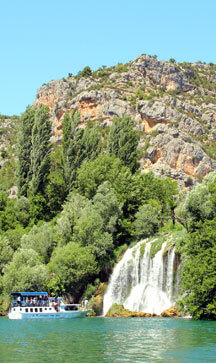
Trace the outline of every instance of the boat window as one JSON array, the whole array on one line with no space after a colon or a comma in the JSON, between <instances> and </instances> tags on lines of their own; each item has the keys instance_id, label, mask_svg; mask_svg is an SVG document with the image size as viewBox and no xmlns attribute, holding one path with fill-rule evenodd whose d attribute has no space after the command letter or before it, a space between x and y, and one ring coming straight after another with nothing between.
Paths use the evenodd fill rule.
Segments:
<instances>
[{"instance_id":1,"label":"boat window","mask_svg":"<svg viewBox=\"0 0 216 363\"><path fill-rule=\"evenodd\" d=\"M38 310L41 312L44 310L41 308Z\"/></svg>"},{"instance_id":2,"label":"boat window","mask_svg":"<svg viewBox=\"0 0 216 363\"><path fill-rule=\"evenodd\" d=\"M20 308L20 311L22 311L22 308Z\"/></svg>"},{"instance_id":3,"label":"boat window","mask_svg":"<svg viewBox=\"0 0 216 363\"><path fill-rule=\"evenodd\" d=\"M78 306L76 305L66 305L65 310L67 311L71 311L78 310Z\"/></svg>"},{"instance_id":4,"label":"boat window","mask_svg":"<svg viewBox=\"0 0 216 363\"><path fill-rule=\"evenodd\" d=\"M15 311L17 309L14 308L13 310Z\"/></svg>"},{"instance_id":5,"label":"boat window","mask_svg":"<svg viewBox=\"0 0 216 363\"><path fill-rule=\"evenodd\" d=\"M27 309L26 307L25 312L28 313L28 308Z\"/></svg>"},{"instance_id":6,"label":"boat window","mask_svg":"<svg viewBox=\"0 0 216 363\"><path fill-rule=\"evenodd\" d=\"M30 312L33 312L33 308L30 308Z\"/></svg>"},{"instance_id":7,"label":"boat window","mask_svg":"<svg viewBox=\"0 0 216 363\"><path fill-rule=\"evenodd\" d=\"M38 310L39 309L35 308L35 312L38 312Z\"/></svg>"},{"instance_id":8,"label":"boat window","mask_svg":"<svg viewBox=\"0 0 216 363\"><path fill-rule=\"evenodd\" d=\"M45 309L46 310L47 310L46 306Z\"/></svg>"}]
</instances>

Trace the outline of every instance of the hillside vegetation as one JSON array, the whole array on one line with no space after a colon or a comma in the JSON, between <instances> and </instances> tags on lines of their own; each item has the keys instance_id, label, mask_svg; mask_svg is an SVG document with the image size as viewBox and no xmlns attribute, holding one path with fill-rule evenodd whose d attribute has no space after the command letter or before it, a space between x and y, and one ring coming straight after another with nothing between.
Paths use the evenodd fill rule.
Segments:
<instances>
[{"instance_id":1,"label":"hillside vegetation","mask_svg":"<svg viewBox=\"0 0 216 363\"><path fill-rule=\"evenodd\" d=\"M0 195L0 285L2 313L8 308L9 296L12 291L22 291L47 290L52 295L62 294L69 301L78 301L85 297L90 298L108 279L114 265L123 251L130 245L143 238L169 230L176 231L184 227L186 233L181 234L185 238L177 238L174 242L183 262L182 275L182 297L178 304L195 318L216 318L215 288L216 284L216 236L215 232L216 214L216 173L207 173L214 169L213 157L207 157L206 151L214 131L214 126L210 127L205 141L205 127L200 140L194 133L196 123L190 124L190 133L195 139L183 141L188 145L193 144L194 151L199 143L198 159L193 161L194 165L205 168L203 174L186 180L182 173L174 175L178 182L168 177L165 171L155 175L143 160L157 159L153 145L157 145L157 150L162 155L167 147L167 159L169 145L179 137L178 143L182 143L182 119L178 121L177 127L170 123L175 122L175 115L169 114L169 124L156 121L157 127L149 133L138 126L136 115L129 111L121 116L113 115L111 123L89 117L84 123L82 110L74 108L65 112L61 121L61 138L57 139L54 130L52 110L42 103L27 107L20 118L11 118L1 117L4 146L1 150L2 166L0 173L1 186ZM214 65L176 65L172 60L169 64L179 76L184 70L187 83L183 77L182 89L173 91L167 89L161 90L153 80L151 85L144 90L137 91L134 85L140 79L135 77L132 86L129 79L123 86L129 90L123 100L144 113L151 109L157 112L154 103L158 106L158 97L165 97L169 109L174 96L177 105L184 96L189 100L188 92L194 92L195 102L206 97L197 91L205 88L214 93ZM106 68L93 72L88 67L75 77L69 77L64 83L78 86L81 82L103 80L103 88L108 87L111 74L117 74L120 78L134 66L131 62L127 65L119 65L110 69ZM182 179L191 189L182 193ZM129 101L129 92L138 92L136 98ZM160 62L151 56L149 62L159 62L153 67L160 67ZM153 95L149 90L154 86L158 93ZM144 60L149 60L147 56L137 60L136 64ZM182 149L182 159L189 151ZM195 121L195 117L191 111L190 120ZM212 69L211 77L204 73ZM209 115L208 108L202 115ZM186 76L193 71L194 77ZM72 94L75 88L70 85ZM153 116L147 120L156 120ZM214 110L214 103L209 107ZM12 185L18 187L11 190ZM7 127L12 130L7 133ZM195 181L197 185L191 188Z\"/></svg>"},{"instance_id":2,"label":"hillside vegetation","mask_svg":"<svg viewBox=\"0 0 216 363\"><path fill-rule=\"evenodd\" d=\"M70 113L74 110L79 111L82 127L90 119L103 128L111 125L114 117L123 117L128 114L134 121L135 127L140 136L139 145L141 170L151 170L158 176L162 175L177 180L182 188L195 184L197 180L201 181L210 171L216 170L216 151L215 147L216 133L216 106L215 102L216 88L216 67L213 63L205 64L200 62L194 63L177 63L171 58L169 62L157 60L157 56L142 55L126 64L118 64L112 67L103 67L93 71L87 66L75 76L69 73L67 77L60 80L55 80L44 85L38 90L35 105L45 104L49 107L53 131L52 139L59 143L62 137L62 123L65 113Z\"/></svg>"}]
</instances>

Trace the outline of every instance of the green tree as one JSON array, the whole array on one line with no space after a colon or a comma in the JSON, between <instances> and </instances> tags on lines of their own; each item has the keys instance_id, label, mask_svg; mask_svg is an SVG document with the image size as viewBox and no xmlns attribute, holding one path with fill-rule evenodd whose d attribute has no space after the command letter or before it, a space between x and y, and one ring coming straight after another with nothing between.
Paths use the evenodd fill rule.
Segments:
<instances>
[{"instance_id":1,"label":"green tree","mask_svg":"<svg viewBox=\"0 0 216 363\"><path fill-rule=\"evenodd\" d=\"M30 203L28 199L26 197L22 196L16 200L15 207L16 216L17 220L24 228L27 227L30 221Z\"/></svg>"},{"instance_id":2,"label":"green tree","mask_svg":"<svg viewBox=\"0 0 216 363\"><path fill-rule=\"evenodd\" d=\"M160 225L160 204L159 206L155 206L150 204L145 204L141 206L140 206L138 211L135 216L134 226L135 228L135 233L138 238L145 238L150 236L156 233L157 232Z\"/></svg>"},{"instance_id":3,"label":"green tree","mask_svg":"<svg viewBox=\"0 0 216 363\"><path fill-rule=\"evenodd\" d=\"M6 196L6 199L2 199L0 202L2 206L2 211L0 206L0 229L3 231L7 231L11 229L14 229L18 227L24 227L24 228L28 225L30 220L29 213L29 202L27 198L23 197L16 199L18 200L12 199L11 199ZM1 197L1 191L0 193L0 199Z\"/></svg>"},{"instance_id":4,"label":"green tree","mask_svg":"<svg viewBox=\"0 0 216 363\"><path fill-rule=\"evenodd\" d=\"M61 244L65 244L72 240L82 246L89 247L91 251L95 256L98 262L101 264L108 260L109 257L112 253L114 247L113 242L113 237L118 227L119 221L121 214L121 206L120 206L114 191L109 182L105 182L99 186L97 192L92 201L88 200L74 192L69 195L69 200L65 205L60 217L58 219L56 229Z\"/></svg>"},{"instance_id":5,"label":"green tree","mask_svg":"<svg viewBox=\"0 0 216 363\"><path fill-rule=\"evenodd\" d=\"M118 199L124 199L128 193L127 187L129 188L132 176L129 168L125 167L121 161L113 155L108 155L99 155L98 158L92 161L86 160L82 165L78 172L77 180L77 184L78 190L81 194L88 198L92 198L96 193L98 186L105 181L109 181L112 187L118 195Z\"/></svg>"},{"instance_id":6,"label":"green tree","mask_svg":"<svg viewBox=\"0 0 216 363\"><path fill-rule=\"evenodd\" d=\"M61 294L73 296L75 298L79 298L81 295L89 280L92 276L96 275L98 271L97 266L95 259L93 255L87 248L79 246L80 245L76 243L71 242L66 245L62 247L58 247L55 251L48 266L48 269L50 273L50 280L48 285L50 290L55 294Z\"/></svg>"},{"instance_id":7,"label":"green tree","mask_svg":"<svg viewBox=\"0 0 216 363\"><path fill-rule=\"evenodd\" d=\"M21 240L22 236L26 231L25 230L21 225L17 225L16 228L7 230L4 234L13 250L15 251L19 248L21 244Z\"/></svg>"},{"instance_id":8,"label":"green tree","mask_svg":"<svg viewBox=\"0 0 216 363\"><path fill-rule=\"evenodd\" d=\"M194 319L211 318L216 319L216 217L212 220L207 220L204 222L199 222L196 227L196 231L188 234L182 253L182 256L187 258L184 259L181 277L182 281L182 285L181 286L183 298L180 304Z\"/></svg>"},{"instance_id":9,"label":"green tree","mask_svg":"<svg viewBox=\"0 0 216 363\"><path fill-rule=\"evenodd\" d=\"M30 249L21 249L14 253L13 259L6 267L4 276L3 281L4 292L8 294L14 291L40 291L45 288L46 290L47 275L46 268L41 262L38 254L34 250Z\"/></svg>"},{"instance_id":10,"label":"green tree","mask_svg":"<svg viewBox=\"0 0 216 363\"><path fill-rule=\"evenodd\" d=\"M31 106L27 106L26 110L21 116L21 124L19 136L18 141L18 160L17 177L17 181L18 185L19 195L27 196L27 193L32 176L31 163L32 141L32 129L34 124L35 114L35 107Z\"/></svg>"},{"instance_id":11,"label":"green tree","mask_svg":"<svg viewBox=\"0 0 216 363\"><path fill-rule=\"evenodd\" d=\"M129 167L133 174L139 167L138 156L138 149L137 151L138 143L138 137L137 133L134 129L134 124L132 120L129 116L124 116L124 118L116 117L113 121L110 131L108 142L108 152L114 155L120 159L124 164Z\"/></svg>"},{"instance_id":12,"label":"green tree","mask_svg":"<svg viewBox=\"0 0 216 363\"><path fill-rule=\"evenodd\" d=\"M102 149L101 133L100 129L96 124L95 126L91 120L88 120L83 135L83 142L85 150L85 158L90 159L88 160L93 160L101 153Z\"/></svg>"},{"instance_id":13,"label":"green tree","mask_svg":"<svg viewBox=\"0 0 216 363\"><path fill-rule=\"evenodd\" d=\"M91 121L88 121L85 129L78 127L81 122L80 115L78 112L73 111L70 117L67 113L64 117L63 124L63 153L64 169L65 183L67 186L69 192L75 184L77 175L77 171L80 167L82 163L86 158L92 160L96 158L100 152L102 148L101 135L97 126L93 125Z\"/></svg>"},{"instance_id":14,"label":"green tree","mask_svg":"<svg viewBox=\"0 0 216 363\"><path fill-rule=\"evenodd\" d=\"M45 196L40 192L39 192L35 195L31 195L29 196L30 206L30 211L31 223L36 223L41 220L49 220L49 214L47 210L47 202Z\"/></svg>"},{"instance_id":15,"label":"green tree","mask_svg":"<svg viewBox=\"0 0 216 363\"><path fill-rule=\"evenodd\" d=\"M79 113L72 111L71 115L65 114L62 124L63 128L63 139L62 143L63 149L64 174L66 188L69 193L76 179L77 170L81 165L85 157L85 150L82 139L84 131L83 129L78 127L79 123L81 122Z\"/></svg>"},{"instance_id":16,"label":"green tree","mask_svg":"<svg viewBox=\"0 0 216 363\"><path fill-rule=\"evenodd\" d=\"M92 75L92 71L90 67L89 66L85 66L87 67L84 67L84 69L78 73L78 77L88 77Z\"/></svg>"},{"instance_id":17,"label":"green tree","mask_svg":"<svg viewBox=\"0 0 216 363\"><path fill-rule=\"evenodd\" d=\"M111 183L108 181L106 181L98 187L97 192L93 199L93 202L94 208L101 217L103 221L103 225L102 229L105 231L113 234L116 230L122 213L121 209L121 205L118 200L115 193L114 189L111 187Z\"/></svg>"},{"instance_id":18,"label":"green tree","mask_svg":"<svg viewBox=\"0 0 216 363\"><path fill-rule=\"evenodd\" d=\"M0 192L0 211L3 211L5 208L7 204L8 196L6 191L2 190Z\"/></svg>"},{"instance_id":19,"label":"green tree","mask_svg":"<svg viewBox=\"0 0 216 363\"><path fill-rule=\"evenodd\" d=\"M114 248L112 235L109 233L103 230L103 220L99 213L96 211L92 205L88 205L82 212L82 214L78 220L76 225L74 228L73 240L83 246L89 247L89 249L93 254L96 258L96 259L100 264L104 264L109 258Z\"/></svg>"},{"instance_id":20,"label":"green tree","mask_svg":"<svg viewBox=\"0 0 216 363\"><path fill-rule=\"evenodd\" d=\"M48 263L54 248L57 244L54 233L54 228L47 223L43 223L42 225L38 226L34 225L30 232L28 234L24 234L21 239L21 247L24 249L31 249L37 252L40 257L42 258L43 262L44 263Z\"/></svg>"},{"instance_id":21,"label":"green tree","mask_svg":"<svg viewBox=\"0 0 216 363\"><path fill-rule=\"evenodd\" d=\"M4 271L7 265L11 260L13 256L14 251L13 250L11 247L9 242L6 237L4 237L0 236L0 274L4 273Z\"/></svg>"},{"instance_id":22,"label":"green tree","mask_svg":"<svg viewBox=\"0 0 216 363\"><path fill-rule=\"evenodd\" d=\"M147 173L137 173L133 178L134 203L133 208L137 211L140 205L145 204L149 200L156 200L160 203L163 216L170 219L171 213L171 209L175 204L175 198L178 194L177 183L172 180L168 178L166 179L156 178L152 172Z\"/></svg>"},{"instance_id":23,"label":"green tree","mask_svg":"<svg viewBox=\"0 0 216 363\"><path fill-rule=\"evenodd\" d=\"M70 193L65 204L62 212L57 220L56 227L56 232L61 245L67 244L71 239L71 237L74 231L74 227L76 226L78 220L82 213L82 211L86 205L90 203L87 199L75 192L71 192L73 193Z\"/></svg>"},{"instance_id":24,"label":"green tree","mask_svg":"<svg viewBox=\"0 0 216 363\"><path fill-rule=\"evenodd\" d=\"M58 146L54 146L52 151L50 155L50 172L48 176L48 180L45 189L45 196L47 209L49 212L50 218L54 217L62 208L62 205L65 199L66 195L66 188L65 184L63 167L62 154L62 147Z\"/></svg>"},{"instance_id":25,"label":"green tree","mask_svg":"<svg viewBox=\"0 0 216 363\"><path fill-rule=\"evenodd\" d=\"M215 189L216 173L214 172L206 176L203 183L196 186L190 191L187 194L184 200L179 206L176 211L179 221L184 225L187 230L191 231L196 230L197 222L201 221L203 222L207 219L212 220L216 215L216 187Z\"/></svg>"},{"instance_id":26,"label":"green tree","mask_svg":"<svg viewBox=\"0 0 216 363\"><path fill-rule=\"evenodd\" d=\"M112 235L107 232L104 227L103 220L102 216L98 212L91 203L91 204L86 205L82 212L80 217L77 221L76 225L74 228L73 240L83 246L88 246L93 254L96 257L97 261L105 262L113 249L113 242Z\"/></svg>"},{"instance_id":27,"label":"green tree","mask_svg":"<svg viewBox=\"0 0 216 363\"><path fill-rule=\"evenodd\" d=\"M73 240L83 246L88 246L96 257L96 259L101 266L109 260L114 248L113 239L115 231L116 232L120 218L121 212L121 208L113 189L111 187L110 183L106 181L98 187L98 190L91 203L89 203L83 208L74 228Z\"/></svg>"},{"instance_id":28,"label":"green tree","mask_svg":"<svg viewBox=\"0 0 216 363\"><path fill-rule=\"evenodd\" d=\"M172 210L175 206L175 195L177 195L177 184L169 179L163 180L159 178L155 178L153 173L141 174L138 172L132 175L132 174L129 168L123 165L122 161L112 155L101 155L93 161L84 161L78 172L77 183L78 191L87 198L93 198L96 193L98 186L105 181L109 181L113 190L122 209L121 222L119 225L117 233L117 239L123 243L134 233L133 223L135 216L140 206L147 203L151 200L155 200L160 204L161 214L161 225L172 217Z\"/></svg>"},{"instance_id":29,"label":"green tree","mask_svg":"<svg viewBox=\"0 0 216 363\"><path fill-rule=\"evenodd\" d=\"M40 192L40 193L44 194L44 190L47 183L49 173L50 169L50 155L51 147L50 143L51 131L51 125L49 116L48 107L41 104L35 114L35 120L34 125L32 131L32 141L31 164L32 176L31 187L31 191L33 195L35 195Z\"/></svg>"},{"instance_id":30,"label":"green tree","mask_svg":"<svg viewBox=\"0 0 216 363\"><path fill-rule=\"evenodd\" d=\"M6 205L3 211L0 211L0 229L4 231L7 231L8 229L12 229L16 227L18 223L16 213L15 207L16 203L14 200L8 198L7 201Z\"/></svg>"}]
</instances>

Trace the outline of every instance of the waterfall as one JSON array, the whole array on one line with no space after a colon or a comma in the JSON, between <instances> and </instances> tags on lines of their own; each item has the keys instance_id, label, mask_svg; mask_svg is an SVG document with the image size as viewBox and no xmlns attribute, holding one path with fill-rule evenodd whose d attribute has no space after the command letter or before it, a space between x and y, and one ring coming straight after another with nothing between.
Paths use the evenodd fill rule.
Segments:
<instances>
[{"instance_id":1,"label":"waterfall","mask_svg":"<svg viewBox=\"0 0 216 363\"><path fill-rule=\"evenodd\" d=\"M176 281L179 281L177 274L179 262L173 247L166 249L167 242L163 243L161 248L151 259L150 254L151 247L153 243L157 242L157 238L150 242L143 240L138 243L132 248L128 249L119 263L115 267L108 285L107 291L104 296L103 313L105 315L113 303L123 304L125 308L133 311L159 314L163 311L174 305L177 297L178 288Z\"/></svg>"}]
</instances>

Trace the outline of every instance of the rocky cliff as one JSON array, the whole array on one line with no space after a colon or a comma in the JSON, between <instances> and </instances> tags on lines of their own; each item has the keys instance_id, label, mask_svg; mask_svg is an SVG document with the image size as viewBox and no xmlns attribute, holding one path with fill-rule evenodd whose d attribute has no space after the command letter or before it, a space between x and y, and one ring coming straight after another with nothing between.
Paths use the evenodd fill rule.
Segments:
<instances>
[{"instance_id":1,"label":"rocky cliff","mask_svg":"<svg viewBox=\"0 0 216 363\"><path fill-rule=\"evenodd\" d=\"M169 62L161 61L152 56L142 55L127 64L119 64L114 67L103 67L96 71L87 73L81 72L76 76L50 82L44 85L38 90L36 99L34 103L37 107L41 102L49 107L53 125L53 140L57 142L61 140L62 130L62 120L65 113L75 109L80 112L83 125L89 118L103 126L110 125L115 116L131 115L135 122L140 135L141 166L143 170L153 170L156 175L169 176L178 180L182 187L191 185L196 179L200 180L209 172L216 169L216 73L216 65L199 63L175 63L174 59Z\"/></svg>"},{"instance_id":2,"label":"rocky cliff","mask_svg":"<svg viewBox=\"0 0 216 363\"><path fill-rule=\"evenodd\" d=\"M0 184L2 188L6 187L8 189L9 195L12 198L16 196L17 192L17 187L15 187L16 161L16 145L17 135L19 127L19 117L15 116L11 116L11 117L0 114Z\"/></svg>"}]
</instances>

